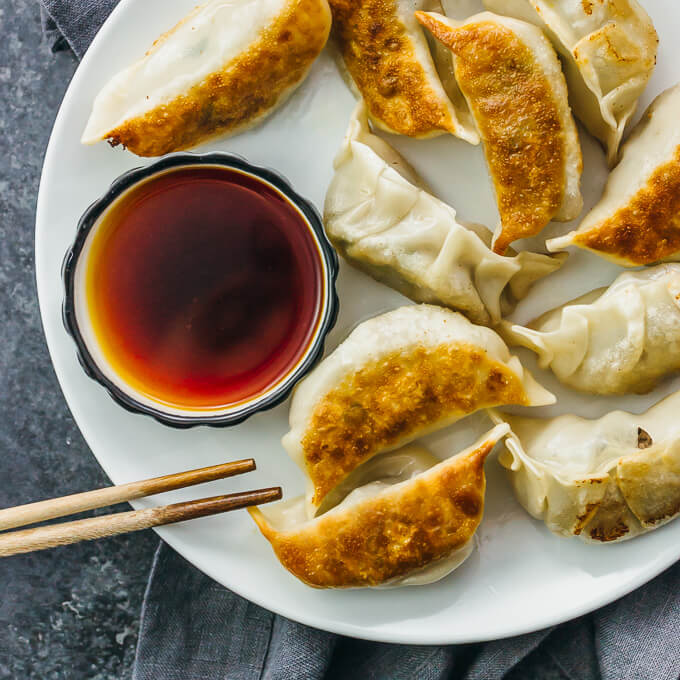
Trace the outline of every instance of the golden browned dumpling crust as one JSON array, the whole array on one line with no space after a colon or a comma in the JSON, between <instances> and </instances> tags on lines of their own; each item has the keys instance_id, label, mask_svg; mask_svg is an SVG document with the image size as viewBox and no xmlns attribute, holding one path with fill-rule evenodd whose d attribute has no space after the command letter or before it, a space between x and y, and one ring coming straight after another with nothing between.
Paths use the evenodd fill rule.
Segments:
<instances>
[{"instance_id":1,"label":"golden browned dumpling crust","mask_svg":"<svg viewBox=\"0 0 680 680\"><path fill-rule=\"evenodd\" d=\"M512 241L539 233L555 214L562 202L565 184L565 137L557 104L554 99L550 83L531 52L511 30L492 22L482 22L453 29L420 11L416 17L441 42L450 48L456 58L456 74L458 82L472 109L484 144L485 153L495 187L503 231L494 243L494 250L502 255Z\"/></svg>"},{"instance_id":2,"label":"golden browned dumpling crust","mask_svg":"<svg viewBox=\"0 0 680 680\"><path fill-rule=\"evenodd\" d=\"M416 432L449 416L467 414L489 406L505 404L527 405L528 400L520 379L503 364L489 359L487 355L472 345L448 344L430 348L419 348L410 353L392 353L348 376L317 404L302 442L306 470L314 487L313 503L317 505L341 481L362 462L411 433Z\"/></svg>"},{"instance_id":3,"label":"golden browned dumpling crust","mask_svg":"<svg viewBox=\"0 0 680 680\"><path fill-rule=\"evenodd\" d=\"M443 102L440 94L433 91L401 21L395 12L394 0L330 0L333 17L333 33L348 71L365 100L371 115L397 133L415 137L426 136L438 132L456 133L457 126Z\"/></svg>"},{"instance_id":4,"label":"golden browned dumpling crust","mask_svg":"<svg viewBox=\"0 0 680 680\"><path fill-rule=\"evenodd\" d=\"M156 156L191 147L215 135L230 132L249 125L273 109L280 97L301 80L326 43L329 31L328 5L317 0L298 0L290 3L286 11L262 32L258 42L221 72L212 74L185 94L174 99L142 116L127 121L108 135L108 141L112 146L123 145L138 156ZM159 41L167 39L166 33Z\"/></svg>"},{"instance_id":5,"label":"golden browned dumpling crust","mask_svg":"<svg viewBox=\"0 0 680 680\"><path fill-rule=\"evenodd\" d=\"M576 245L624 259L633 265L644 265L660 261L680 253L680 149L671 161L657 168L646 183L625 206L607 219L600 222L584 233L576 233L573 240Z\"/></svg>"},{"instance_id":6,"label":"golden browned dumpling crust","mask_svg":"<svg viewBox=\"0 0 680 680\"><path fill-rule=\"evenodd\" d=\"M342 512L329 512L296 531L279 532L272 528L258 508L250 508L249 512L265 537L269 540L281 564L302 581L313 587L348 587L375 586L423 567L446 556L469 541L481 521L484 504L485 480L483 468L484 461L494 444L486 442L468 455L458 457L438 466L436 475L425 473L417 478L397 485Z\"/></svg>"}]
</instances>

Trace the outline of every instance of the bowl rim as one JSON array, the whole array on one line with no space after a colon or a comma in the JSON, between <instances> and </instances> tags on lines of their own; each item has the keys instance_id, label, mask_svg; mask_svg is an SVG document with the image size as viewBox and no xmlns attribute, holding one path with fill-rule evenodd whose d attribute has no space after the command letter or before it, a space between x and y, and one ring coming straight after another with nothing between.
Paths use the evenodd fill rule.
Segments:
<instances>
[{"instance_id":1,"label":"bowl rim","mask_svg":"<svg viewBox=\"0 0 680 680\"><path fill-rule=\"evenodd\" d=\"M239 424L256 413L274 408L287 398L294 387L315 365L324 351L326 337L335 325L339 309L339 299L335 288L339 269L338 256L326 235L321 215L314 205L295 191L290 182L275 169L252 164L240 155L222 152L195 153L177 151L147 165L129 170L115 179L104 194L93 202L84 212L78 222L75 239L65 254L62 265L63 300L62 305L62 319L65 329L75 343L78 362L89 377L101 385L118 404L130 412L148 416L165 425L182 429L203 425L221 427ZM318 325L318 332L294 369L269 392L234 408L231 412L206 415L199 412L192 414L171 413L141 402L109 379L94 359L80 330L76 312L75 287L77 265L89 235L99 219L117 198L137 184L165 171L184 167L216 165L246 173L271 185L301 212L317 240L321 257L325 264L322 268L325 286L325 298L321 302L324 311L322 317L315 320Z\"/></svg>"}]
</instances>

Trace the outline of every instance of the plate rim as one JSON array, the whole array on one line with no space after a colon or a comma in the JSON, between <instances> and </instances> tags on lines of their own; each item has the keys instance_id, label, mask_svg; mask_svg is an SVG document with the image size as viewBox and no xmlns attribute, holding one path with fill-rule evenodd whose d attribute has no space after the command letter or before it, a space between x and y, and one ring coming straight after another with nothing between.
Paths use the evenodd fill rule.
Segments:
<instances>
[{"instance_id":1,"label":"plate rim","mask_svg":"<svg viewBox=\"0 0 680 680\"><path fill-rule=\"evenodd\" d=\"M298 610L292 611L283 606L273 605L258 596L256 590L236 584L226 584L223 577L206 565L200 566L178 546L182 541L167 527L153 528L161 539L196 568L224 587L267 610L295 621L324 631L364 640L397 644L438 645L463 644L488 642L540 631L590 613L619 599L646 584L680 560L680 545L677 554L663 559L658 558L644 569L616 587L609 588L606 593L591 599L586 606L582 603L567 608L558 614L547 613L533 617L531 624L512 625L510 617L505 617L502 625L490 624L490 633L483 637L476 635L439 635L426 632L397 634L382 631L378 628L340 622ZM108 466L100 460L91 444L91 425L75 413L65 387L65 369L56 359L57 329L48 322L47 305L41 281L48 281L48 258L42 256L39 246L42 232L48 228L45 216L46 187L55 171L54 167L58 159L55 151L56 141L67 117L67 111L82 74L94 60L98 45L105 40L135 0L120 0L100 29L77 67L65 92L54 121L44 156L37 197L34 236L35 278L41 322L52 365L67 406L92 455L110 480L112 475ZM131 503L134 508L144 507L138 500ZM138 167L146 165L149 160L140 158ZM59 253L55 256L59 259L64 255Z\"/></svg>"}]
</instances>

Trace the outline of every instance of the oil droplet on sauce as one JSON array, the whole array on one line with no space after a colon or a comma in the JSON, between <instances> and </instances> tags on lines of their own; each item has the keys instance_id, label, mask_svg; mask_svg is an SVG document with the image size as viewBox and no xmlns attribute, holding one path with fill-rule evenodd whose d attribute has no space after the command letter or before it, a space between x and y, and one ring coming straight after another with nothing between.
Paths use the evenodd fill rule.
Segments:
<instances>
[{"instance_id":1,"label":"oil droplet on sauce","mask_svg":"<svg viewBox=\"0 0 680 680\"><path fill-rule=\"evenodd\" d=\"M153 177L128 191L112 206L93 235L86 270L86 298L94 334L111 368L130 386L157 402L190 409L211 409L238 403L261 394L285 376L303 356L317 327L323 291L321 255L302 215L271 186L237 171L215 166L191 166Z\"/></svg>"}]
</instances>

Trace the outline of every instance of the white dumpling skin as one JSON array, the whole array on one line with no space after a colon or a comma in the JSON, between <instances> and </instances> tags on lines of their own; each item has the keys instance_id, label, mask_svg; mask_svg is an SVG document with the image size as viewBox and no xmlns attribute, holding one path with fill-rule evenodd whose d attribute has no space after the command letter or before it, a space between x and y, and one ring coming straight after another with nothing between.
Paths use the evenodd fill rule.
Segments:
<instances>
[{"instance_id":1,"label":"white dumpling skin","mask_svg":"<svg viewBox=\"0 0 680 680\"><path fill-rule=\"evenodd\" d=\"M529 252L508 256L499 255L490 250L491 232L482 226L468 227L457 220L455 210L425 191L415 173L397 153L369 130L365 106L359 104L352 118L343 145L335 160L335 174L326 194L324 213L326 232L338 251L354 265L417 302L439 304L464 313L475 323L489 325L497 324L503 315L510 313L518 300L525 296L534 282L558 269L564 260Z\"/></svg>"},{"instance_id":2,"label":"white dumpling skin","mask_svg":"<svg viewBox=\"0 0 680 680\"><path fill-rule=\"evenodd\" d=\"M621 160L610 174L601 199L582 221L577 230L547 242L548 249L554 251L573 246L584 248L620 265L631 267L663 261L680 261L680 124L680 84L658 96L646 112L621 150Z\"/></svg>"},{"instance_id":3,"label":"white dumpling skin","mask_svg":"<svg viewBox=\"0 0 680 680\"><path fill-rule=\"evenodd\" d=\"M680 514L680 393L675 393L640 415L617 411L595 420L566 415L550 419L511 416L497 412L491 412L494 422L507 422L513 431L505 440L506 448L499 456L499 462L507 469L518 500L533 517L543 521L551 531L562 536L576 536L588 543L604 543L630 539L668 523Z\"/></svg>"},{"instance_id":4,"label":"white dumpling skin","mask_svg":"<svg viewBox=\"0 0 680 680\"><path fill-rule=\"evenodd\" d=\"M568 101L567 87L560 63L551 44L537 27L527 22L486 12L458 21L430 12L416 12L416 18L452 53L456 77L479 129L495 192L501 223L494 235L493 250L502 255L514 240L537 235L551 220L568 221L579 215L583 204L580 189L582 157L578 134Z\"/></svg>"},{"instance_id":5,"label":"white dumpling skin","mask_svg":"<svg viewBox=\"0 0 680 680\"><path fill-rule=\"evenodd\" d=\"M114 76L97 95L82 140L85 145L107 139L112 146L122 145L139 156L156 156L191 147L216 135L240 132L260 121L282 103L302 81L326 43L330 31L331 14L326 0L211 0L197 7L171 30L159 38L141 59Z\"/></svg>"},{"instance_id":6,"label":"white dumpling skin","mask_svg":"<svg viewBox=\"0 0 680 680\"><path fill-rule=\"evenodd\" d=\"M638 99L648 83L656 63L658 37L650 17L637 0L483 0L487 9L535 23L544 30L563 59L570 96L570 102L575 114L584 124L590 133L603 143L611 167L615 164L625 127L635 111Z\"/></svg>"},{"instance_id":7,"label":"white dumpling skin","mask_svg":"<svg viewBox=\"0 0 680 680\"><path fill-rule=\"evenodd\" d=\"M554 403L555 397L537 383L494 331L471 323L461 314L430 305L411 305L396 309L363 322L295 388L290 409L290 430L282 439L283 446L307 476L308 515L313 517L324 500L349 474L376 454L397 448L421 436L451 424L480 409L510 403L528 406L536 406Z\"/></svg>"},{"instance_id":8,"label":"white dumpling skin","mask_svg":"<svg viewBox=\"0 0 680 680\"><path fill-rule=\"evenodd\" d=\"M680 370L680 264L666 264L643 270L623 273L606 289L599 289L549 312L525 327L503 321L498 329L508 344L526 347L536 352L541 368L550 368L560 381L574 389L595 394L647 393L665 376Z\"/></svg>"}]
</instances>

